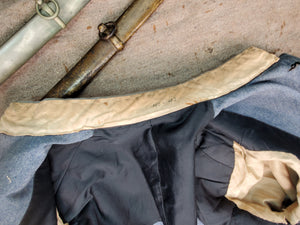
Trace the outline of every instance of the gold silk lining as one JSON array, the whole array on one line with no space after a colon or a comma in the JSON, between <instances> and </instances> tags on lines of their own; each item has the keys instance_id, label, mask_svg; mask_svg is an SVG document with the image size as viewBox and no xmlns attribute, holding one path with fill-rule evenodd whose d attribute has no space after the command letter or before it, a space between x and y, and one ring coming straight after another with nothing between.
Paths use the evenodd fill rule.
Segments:
<instances>
[{"instance_id":1,"label":"gold silk lining","mask_svg":"<svg viewBox=\"0 0 300 225\"><path fill-rule=\"evenodd\" d=\"M68 223L63 223L62 219L61 219L57 210L56 210L57 224L58 225L68 225Z\"/></svg>"},{"instance_id":2,"label":"gold silk lining","mask_svg":"<svg viewBox=\"0 0 300 225\"><path fill-rule=\"evenodd\" d=\"M248 83L280 59L276 56L257 48L251 47L216 69L205 73L196 78L179 85L162 89L133 95L107 98L87 99L50 99L39 102L25 103L12 103L5 112L0 120L0 133L16 136L25 135L29 135L36 136L66 134L84 130L110 127L131 124L162 116L177 111L194 104L216 98L229 93Z\"/></svg>"},{"instance_id":3,"label":"gold silk lining","mask_svg":"<svg viewBox=\"0 0 300 225\"><path fill-rule=\"evenodd\" d=\"M263 219L276 223L287 223L288 220L291 224L297 224L300 220L300 210L299 206L300 196L300 182L299 178L300 172L300 160L292 154L283 152L271 151L254 151L248 150L237 143L234 143L233 147L235 152L235 163L233 172L230 181L226 196L226 198L234 202L239 208L247 211ZM289 203L285 205L287 198Z\"/></svg>"}]
</instances>

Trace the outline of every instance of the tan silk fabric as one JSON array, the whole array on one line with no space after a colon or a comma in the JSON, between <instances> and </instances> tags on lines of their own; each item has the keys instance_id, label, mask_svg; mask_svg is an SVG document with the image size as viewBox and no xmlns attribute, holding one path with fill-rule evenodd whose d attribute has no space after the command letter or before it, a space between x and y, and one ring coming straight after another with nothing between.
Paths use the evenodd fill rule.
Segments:
<instances>
[{"instance_id":1,"label":"tan silk fabric","mask_svg":"<svg viewBox=\"0 0 300 225\"><path fill-rule=\"evenodd\" d=\"M287 219L291 224L295 224L300 221L300 210L299 206L300 196L300 182L299 178L300 174L300 160L292 154L274 151L252 151L247 149L236 143L234 143L235 159L235 163L233 172L231 176L230 182L226 196L230 200L234 202L238 207L266 220L276 223L286 223ZM282 202L287 196L294 202L285 209L282 206Z\"/></svg>"},{"instance_id":2,"label":"tan silk fabric","mask_svg":"<svg viewBox=\"0 0 300 225\"><path fill-rule=\"evenodd\" d=\"M279 60L276 56L259 49L251 47L216 69L205 73L196 78L179 85L167 88L133 95L107 98L87 99L55 99L29 103L12 103L0 119L0 133L18 136L19 135L29 135L36 136L47 135L66 134L83 130L102 128L131 124L158 117L174 112L194 104L219 97L237 89L246 84Z\"/></svg>"}]
</instances>

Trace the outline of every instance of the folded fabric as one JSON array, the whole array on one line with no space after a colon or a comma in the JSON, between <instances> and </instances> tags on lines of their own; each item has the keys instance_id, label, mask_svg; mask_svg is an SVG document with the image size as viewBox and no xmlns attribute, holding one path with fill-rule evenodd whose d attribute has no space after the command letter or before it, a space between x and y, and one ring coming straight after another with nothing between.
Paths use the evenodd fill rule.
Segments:
<instances>
[{"instance_id":1,"label":"folded fabric","mask_svg":"<svg viewBox=\"0 0 300 225\"><path fill-rule=\"evenodd\" d=\"M297 108L299 92L300 72L298 66L290 70L292 64L299 59L284 54L280 60L275 56L255 48L250 48L221 66L179 86L129 96L95 99L48 100L34 103L12 103L0 120L0 201L0 224L56 224L56 207L62 220L72 225L87 224L176 225L189 224L193 225L200 224L210 225L223 224L271 224L286 223L297 224L300 220L299 202L300 198L300 166L299 155L300 138L297 125L299 121ZM271 91L277 93L287 87L287 92L282 99L289 107L275 111L274 104L262 104L263 99L272 97ZM248 101L251 106L248 110L241 111L246 107L243 101ZM287 124L284 112L289 116ZM265 113L269 108L270 114ZM259 90L259 96L255 95Z\"/></svg>"},{"instance_id":2,"label":"folded fabric","mask_svg":"<svg viewBox=\"0 0 300 225\"><path fill-rule=\"evenodd\" d=\"M224 109L228 111L251 117L300 137L300 113L298 113L300 108L300 79L299 75L300 71L300 66L295 63L300 62L300 58L294 57L286 54L280 55L280 61L276 63L248 84L233 92L220 98L212 100L212 104L214 105L215 115L217 115Z\"/></svg>"}]
</instances>

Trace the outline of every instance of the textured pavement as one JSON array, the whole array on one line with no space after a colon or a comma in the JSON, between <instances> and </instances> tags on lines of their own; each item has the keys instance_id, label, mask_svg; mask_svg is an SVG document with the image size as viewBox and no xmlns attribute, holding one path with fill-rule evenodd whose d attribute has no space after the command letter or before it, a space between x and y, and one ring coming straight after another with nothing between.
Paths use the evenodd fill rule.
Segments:
<instances>
[{"instance_id":1,"label":"textured pavement","mask_svg":"<svg viewBox=\"0 0 300 225\"><path fill-rule=\"evenodd\" d=\"M81 97L95 97L127 94L165 87L178 84L220 65L231 57L251 46L255 46L276 54L287 53L300 57L300 9L300 0L242 0L238 1L234 0L165 0L157 10L127 43L123 51L117 54L99 74L95 80L84 90ZM11 101L30 101L39 99L48 92L93 45L98 39L97 27L99 23L115 20L132 1L128 0L93 0L60 32L21 68L0 86L0 116ZM0 45L2 44L31 18L35 13L34 0L1 0L0 5Z\"/></svg>"}]
</instances>

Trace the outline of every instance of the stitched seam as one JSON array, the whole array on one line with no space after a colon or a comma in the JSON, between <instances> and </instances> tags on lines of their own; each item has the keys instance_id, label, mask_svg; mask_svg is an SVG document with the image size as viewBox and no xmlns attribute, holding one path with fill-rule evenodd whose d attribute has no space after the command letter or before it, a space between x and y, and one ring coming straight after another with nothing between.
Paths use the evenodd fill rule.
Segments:
<instances>
[{"instance_id":1,"label":"stitched seam","mask_svg":"<svg viewBox=\"0 0 300 225\"><path fill-rule=\"evenodd\" d=\"M165 224L168 225L168 223L164 206L164 202L163 195L161 187L161 179L159 167L159 157L158 155L159 149L154 139L152 131L153 126L152 121L153 120L149 120L149 123L151 127L151 131L150 132L151 136L151 140L153 143L155 147L155 150L154 148L157 158L157 172L159 182L158 189L160 195L159 196L162 207L163 218L162 218Z\"/></svg>"},{"instance_id":2,"label":"stitched seam","mask_svg":"<svg viewBox=\"0 0 300 225\"><path fill-rule=\"evenodd\" d=\"M63 180L66 175L73 160L78 151L79 148L82 144L82 140L79 145L76 148L73 153L71 157L71 159L66 168L64 172L63 173L62 177L59 179L58 184L56 190L54 190L54 192L55 196L57 192L61 185ZM51 149L50 150L51 152Z\"/></svg>"},{"instance_id":3,"label":"stitched seam","mask_svg":"<svg viewBox=\"0 0 300 225\"><path fill-rule=\"evenodd\" d=\"M206 151L207 150L202 150L201 153L203 153L209 157L209 158L218 163L222 165L227 167L228 168L232 168L230 169L234 168L227 165L222 162L211 157Z\"/></svg>"}]
</instances>

